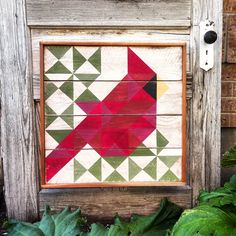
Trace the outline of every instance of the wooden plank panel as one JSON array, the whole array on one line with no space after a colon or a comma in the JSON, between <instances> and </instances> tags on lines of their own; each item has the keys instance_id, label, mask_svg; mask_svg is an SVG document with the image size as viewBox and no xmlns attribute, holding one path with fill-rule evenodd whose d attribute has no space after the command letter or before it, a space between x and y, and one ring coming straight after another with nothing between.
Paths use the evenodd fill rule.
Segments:
<instances>
[{"instance_id":1,"label":"wooden plank panel","mask_svg":"<svg viewBox=\"0 0 236 236\"><path fill-rule=\"evenodd\" d=\"M90 186L91 182L95 186L119 186L134 185L138 186L149 185L163 185L165 182L167 186L170 184L174 185L175 182L177 186L182 181L182 161L181 157L182 153L182 149L172 149L166 148L157 154L157 149L135 149L135 151L131 150L123 150L123 152L127 151L131 151L132 155L125 157L109 156L105 157L98 154L107 153L107 149L89 149L83 149L55 175L46 181L49 188L51 184L65 184L67 187L73 185L80 187ZM46 154L50 155L53 150L46 150ZM117 151L115 150L109 149L110 153ZM69 150L60 150L60 152L67 151ZM46 166L46 175L47 173L47 165ZM47 157L45 162L47 163Z\"/></svg>"},{"instance_id":2,"label":"wooden plank panel","mask_svg":"<svg viewBox=\"0 0 236 236\"><path fill-rule=\"evenodd\" d=\"M199 191L203 189L211 190L220 185L220 120L221 80L221 51L222 43L220 39L222 38L222 0L193 0L193 26L191 36L192 34L193 62L193 81L192 86L193 90L192 113L190 147L191 145L190 174L190 183L193 188L193 198L194 202L196 204ZM199 22L206 19L211 19L215 24L215 29L218 35L218 39L214 45L214 67L210 70L206 72L200 69L199 62Z\"/></svg>"},{"instance_id":3,"label":"wooden plank panel","mask_svg":"<svg viewBox=\"0 0 236 236\"><path fill-rule=\"evenodd\" d=\"M32 87L31 55L29 47L30 42L29 37L29 31L26 25L25 1L18 1L11 0L7 1L0 1L0 55L1 93L1 157L3 158L4 178L4 186L8 217L20 220L36 220L38 216L38 211L37 192L38 188L37 169L37 162L35 159L35 145L34 134L35 130Z\"/></svg>"},{"instance_id":4,"label":"wooden plank panel","mask_svg":"<svg viewBox=\"0 0 236 236\"><path fill-rule=\"evenodd\" d=\"M145 42L149 43L166 42L187 42L187 54L186 59L187 67L187 71L190 71L190 51L189 44L190 36L185 34L181 34L181 32L178 34L166 31L150 30L113 30L86 30L70 29L72 30L64 29L31 29L32 42L33 68L34 78L38 78L40 69L39 68L39 57L40 59L39 50L39 44L41 41L64 42L89 42L87 41L96 42L128 42L133 43ZM165 75L160 78L165 80ZM164 71L168 72L168 68Z\"/></svg>"},{"instance_id":5,"label":"wooden plank panel","mask_svg":"<svg viewBox=\"0 0 236 236\"><path fill-rule=\"evenodd\" d=\"M43 0L39 1L35 0L27 0L27 11L28 25L35 27L50 26L58 26L103 27L119 26L122 27L130 27L134 26L139 27L190 27L190 12L191 0L181 0L177 1L173 0L157 1L148 1L142 0L137 2L123 1L110 1L102 0L98 1L94 0L58 0L54 2L47 0Z\"/></svg>"},{"instance_id":6,"label":"wooden plank panel","mask_svg":"<svg viewBox=\"0 0 236 236\"><path fill-rule=\"evenodd\" d=\"M39 77L34 77L33 80L33 85L34 99L36 100L40 100L40 92ZM190 73L188 73L187 76L186 93L186 97L187 99L191 99L192 97L192 74ZM172 87L171 85L170 87ZM172 92L172 89L171 90ZM164 107L163 108L164 110Z\"/></svg>"},{"instance_id":7,"label":"wooden plank panel","mask_svg":"<svg viewBox=\"0 0 236 236\"><path fill-rule=\"evenodd\" d=\"M128 218L133 213L142 214L147 215L155 211L158 206L159 208L160 201L165 197L179 205L185 208L191 208L191 188L187 187L153 187L149 188L145 187L137 187L133 188L115 188L71 189L47 189L41 190L39 195L40 207L41 214L42 213L46 204L50 206L53 211L58 211L69 205L74 209L80 207L83 215L87 216L90 221L101 221L105 223L111 222L115 214L117 213L123 217Z\"/></svg>"},{"instance_id":8,"label":"wooden plank panel","mask_svg":"<svg viewBox=\"0 0 236 236\"><path fill-rule=\"evenodd\" d=\"M109 127L114 128L114 132L117 127L122 128L127 127L129 119L131 120L135 120L140 116L134 115L130 115L122 116L124 115L116 116L118 118L114 120L114 117L105 115L99 116L93 116L61 116L60 117L54 116L48 116L45 118L46 122L46 132L48 132L46 135L46 149L55 148L58 144L57 140L63 136L59 131L57 137L56 134L49 135L53 131L57 131L61 130L64 131L64 135L68 134L71 130L76 128L75 135L76 137L76 133L80 134L80 124L82 125L82 129L89 129L90 132L95 131L100 128L103 119L105 120L113 118L111 124L109 124ZM159 132L169 141L165 146L169 148L177 148L182 147L182 116L148 116L144 116L144 118L151 122L156 122L156 127ZM156 133L154 133L144 141L145 147L156 148ZM85 123L85 119L93 118L96 119L96 123L92 122L93 127L89 128L88 123ZM76 149L81 149L77 141L69 148ZM101 148L100 146L96 146L94 147ZM56 136L53 140L52 136ZM147 130L151 129L149 127ZM162 145L158 147L163 147Z\"/></svg>"},{"instance_id":9,"label":"wooden plank panel","mask_svg":"<svg viewBox=\"0 0 236 236\"><path fill-rule=\"evenodd\" d=\"M75 81L55 81L53 82L45 81L44 85L45 97L45 105L51 109L45 109L45 115L53 115L57 114L68 115L85 115L86 113L83 109L83 102L86 99L100 100L101 101L107 98L113 89L118 86L118 82L112 81L94 81L89 80L81 82ZM158 81L149 83L151 87L155 88L157 96L157 107L156 112L149 110L141 114L153 115L155 114L162 115L175 115L182 114L182 85L182 81L175 82L171 81ZM145 86L147 82L143 81L124 81L119 83L119 87L129 88L129 93L137 97L135 113L133 110L130 110L130 106L126 106L126 109L119 110L119 114L139 114L143 108L143 106L148 106L141 96L142 94L138 95L137 88L141 88ZM127 94L121 94L116 88L112 93L117 103L127 101ZM94 109L89 113L94 115L101 114L100 110L93 111ZM103 109L103 115L107 114L111 114L111 110L107 110ZM73 108L67 109L73 104ZM67 88L71 88L68 92ZM139 95L140 99L137 99ZM79 105L80 102L81 108Z\"/></svg>"}]
</instances>

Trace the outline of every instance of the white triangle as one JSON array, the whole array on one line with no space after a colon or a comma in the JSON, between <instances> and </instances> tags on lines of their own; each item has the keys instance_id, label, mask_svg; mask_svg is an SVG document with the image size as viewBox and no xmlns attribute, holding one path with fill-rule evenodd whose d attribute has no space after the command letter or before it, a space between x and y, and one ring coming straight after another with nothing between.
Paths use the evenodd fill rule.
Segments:
<instances>
[{"instance_id":1,"label":"white triangle","mask_svg":"<svg viewBox=\"0 0 236 236\"><path fill-rule=\"evenodd\" d=\"M73 80L79 80L77 76L73 75Z\"/></svg>"},{"instance_id":2,"label":"white triangle","mask_svg":"<svg viewBox=\"0 0 236 236\"><path fill-rule=\"evenodd\" d=\"M73 48L71 47L64 55L59 61L70 71L73 72Z\"/></svg>"},{"instance_id":3,"label":"white triangle","mask_svg":"<svg viewBox=\"0 0 236 236\"><path fill-rule=\"evenodd\" d=\"M45 150L45 157L48 157L53 150L54 152L54 149L50 150Z\"/></svg>"},{"instance_id":4,"label":"white triangle","mask_svg":"<svg viewBox=\"0 0 236 236\"><path fill-rule=\"evenodd\" d=\"M156 148L157 144L156 143L156 130L154 130L143 142L143 143L146 147L150 148L153 147L151 148Z\"/></svg>"},{"instance_id":5,"label":"white triangle","mask_svg":"<svg viewBox=\"0 0 236 236\"><path fill-rule=\"evenodd\" d=\"M58 74L54 73L56 74L52 73L54 74L45 74L46 77L50 80L63 80L61 81L67 80L73 75L69 74Z\"/></svg>"},{"instance_id":6,"label":"white triangle","mask_svg":"<svg viewBox=\"0 0 236 236\"><path fill-rule=\"evenodd\" d=\"M65 83L64 81L60 82L50 82L53 83L58 89L62 86L61 85Z\"/></svg>"},{"instance_id":7,"label":"white triangle","mask_svg":"<svg viewBox=\"0 0 236 236\"><path fill-rule=\"evenodd\" d=\"M58 146L58 142L50 135L46 132L45 133L45 149L54 149Z\"/></svg>"},{"instance_id":8,"label":"white triangle","mask_svg":"<svg viewBox=\"0 0 236 236\"><path fill-rule=\"evenodd\" d=\"M146 181L153 181L153 180L146 172L142 170L143 171L141 171L132 179L132 183L134 181L143 181L141 182Z\"/></svg>"},{"instance_id":9,"label":"white triangle","mask_svg":"<svg viewBox=\"0 0 236 236\"><path fill-rule=\"evenodd\" d=\"M59 117L57 117L56 120L51 123L46 129L47 130L63 130L67 129L71 130L71 128L64 120Z\"/></svg>"},{"instance_id":10,"label":"white triangle","mask_svg":"<svg viewBox=\"0 0 236 236\"><path fill-rule=\"evenodd\" d=\"M87 144L75 157L76 160L83 166L87 169L89 169L100 157L100 156L96 151L92 149L90 145Z\"/></svg>"},{"instance_id":11,"label":"white triangle","mask_svg":"<svg viewBox=\"0 0 236 236\"><path fill-rule=\"evenodd\" d=\"M45 72L49 70L58 60L47 48L45 48L44 55L44 68Z\"/></svg>"},{"instance_id":12,"label":"white triangle","mask_svg":"<svg viewBox=\"0 0 236 236\"><path fill-rule=\"evenodd\" d=\"M95 177L88 171L86 171L79 179L74 182L77 183L88 183L95 182L99 182L99 180Z\"/></svg>"},{"instance_id":13,"label":"white triangle","mask_svg":"<svg viewBox=\"0 0 236 236\"><path fill-rule=\"evenodd\" d=\"M181 179L182 173L182 161L180 157L179 160L174 163L174 165L169 169L180 179Z\"/></svg>"},{"instance_id":14,"label":"white triangle","mask_svg":"<svg viewBox=\"0 0 236 236\"><path fill-rule=\"evenodd\" d=\"M113 173L115 169L107 162L103 159L102 160L102 181L106 180L107 178L108 177Z\"/></svg>"},{"instance_id":15,"label":"white triangle","mask_svg":"<svg viewBox=\"0 0 236 236\"><path fill-rule=\"evenodd\" d=\"M98 47L91 47L77 46L79 47L75 47L78 52L84 56L87 60L97 51Z\"/></svg>"},{"instance_id":16,"label":"white triangle","mask_svg":"<svg viewBox=\"0 0 236 236\"><path fill-rule=\"evenodd\" d=\"M101 101L117 86L119 82L102 82L102 81L97 83L93 83L89 86L89 90Z\"/></svg>"},{"instance_id":17,"label":"white triangle","mask_svg":"<svg viewBox=\"0 0 236 236\"><path fill-rule=\"evenodd\" d=\"M73 183L74 181L74 163L73 159L71 160L59 171L50 179L49 183Z\"/></svg>"},{"instance_id":18,"label":"white triangle","mask_svg":"<svg viewBox=\"0 0 236 236\"><path fill-rule=\"evenodd\" d=\"M88 61L85 61L87 62L83 63L83 65L82 65L76 70L75 74L97 74L101 73Z\"/></svg>"},{"instance_id":19,"label":"white triangle","mask_svg":"<svg viewBox=\"0 0 236 236\"><path fill-rule=\"evenodd\" d=\"M156 156L130 156L130 160L131 158L140 168L144 169L155 157Z\"/></svg>"},{"instance_id":20,"label":"white triangle","mask_svg":"<svg viewBox=\"0 0 236 236\"><path fill-rule=\"evenodd\" d=\"M73 107L74 105L74 115L79 116L77 115L82 116L86 116L87 115L78 105L74 103Z\"/></svg>"},{"instance_id":21,"label":"white triangle","mask_svg":"<svg viewBox=\"0 0 236 236\"><path fill-rule=\"evenodd\" d=\"M73 119L74 123L74 127L72 128L76 128L86 117L87 116L74 116Z\"/></svg>"},{"instance_id":22,"label":"white triangle","mask_svg":"<svg viewBox=\"0 0 236 236\"><path fill-rule=\"evenodd\" d=\"M159 180L169 169L158 157L157 159L157 170L156 172L157 176L157 180Z\"/></svg>"},{"instance_id":23,"label":"white triangle","mask_svg":"<svg viewBox=\"0 0 236 236\"><path fill-rule=\"evenodd\" d=\"M74 92L73 90L74 96L73 94L74 101L87 89L85 85L81 82L75 82L76 84L74 87Z\"/></svg>"},{"instance_id":24,"label":"white triangle","mask_svg":"<svg viewBox=\"0 0 236 236\"><path fill-rule=\"evenodd\" d=\"M116 170L127 182L129 179L129 162L127 157L126 160L123 161L116 169Z\"/></svg>"}]
</instances>

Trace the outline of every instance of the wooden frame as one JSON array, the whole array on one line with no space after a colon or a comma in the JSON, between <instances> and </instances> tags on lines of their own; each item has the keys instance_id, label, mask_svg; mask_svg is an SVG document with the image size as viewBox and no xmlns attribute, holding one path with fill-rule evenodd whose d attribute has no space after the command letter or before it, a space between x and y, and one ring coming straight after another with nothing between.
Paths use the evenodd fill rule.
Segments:
<instances>
[{"instance_id":1,"label":"wooden frame","mask_svg":"<svg viewBox=\"0 0 236 236\"><path fill-rule=\"evenodd\" d=\"M70 188L109 187L117 187L140 186L186 186L186 122L186 43L182 42L160 43L147 43L143 42L141 43L119 42L56 42L52 42L40 42L40 121L41 155L41 163L40 167L41 183L41 188ZM128 47L126 46L139 47L149 46L158 47L181 47L182 51L182 117L182 177L181 181L177 182L153 182L149 181L147 182L143 182L111 183L88 183L66 184L46 184L45 177L45 135L44 102L44 47L49 45L76 46L113 46Z\"/></svg>"}]
</instances>

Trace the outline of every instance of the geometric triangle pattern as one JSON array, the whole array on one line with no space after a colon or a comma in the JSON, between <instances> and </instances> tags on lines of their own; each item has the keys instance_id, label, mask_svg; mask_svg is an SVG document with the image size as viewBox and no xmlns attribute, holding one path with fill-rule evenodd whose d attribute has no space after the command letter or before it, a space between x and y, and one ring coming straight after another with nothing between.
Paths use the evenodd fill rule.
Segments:
<instances>
[{"instance_id":1,"label":"geometric triangle pattern","mask_svg":"<svg viewBox=\"0 0 236 236\"><path fill-rule=\"evenodd\" d=\"M125 67L120 68L121 74L114 72L114 68L119 67L119 54L112 54L113 47L110 48L112 58L106 57L104 47L88 46L70 46L54 45L44 47L44 105L45 127L45 150L47 154L45 158L45 177L46 183L72 183L76 184L83 183L121 183L144 182L175 182L181 181L182 175L182 148L173 141L182 137L180 129L177 123L176 128L170 132L168 120L173 123L173 119L168 119L168 114L164 124L158 122L158 102L164 94L168 94L170 86L167 78L159 82L158 67L149 66L143 58L128 47L126 51L120 50L127 53ZM68 173L67 179L63 177Z\"/></svg>"}]
</instances>

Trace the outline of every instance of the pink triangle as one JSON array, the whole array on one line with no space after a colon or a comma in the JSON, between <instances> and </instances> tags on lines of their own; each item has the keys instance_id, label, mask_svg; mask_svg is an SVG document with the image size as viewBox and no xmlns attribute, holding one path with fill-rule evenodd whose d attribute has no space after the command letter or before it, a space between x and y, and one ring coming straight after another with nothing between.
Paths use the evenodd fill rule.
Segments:
<instances>
[{"instance_id":1,"label":"pink triangle","mask_svg":"<svg viewBox=\"0 0 236 236\"><path fill-rule=\"evenodd\" d=\"M146 80L150 81L156 74L153 70L142 61L129 47L128 49L128 73L133 79L134 80Z\"/></svg>"}]
</instances>

